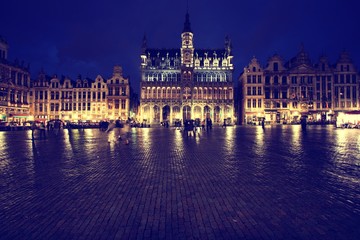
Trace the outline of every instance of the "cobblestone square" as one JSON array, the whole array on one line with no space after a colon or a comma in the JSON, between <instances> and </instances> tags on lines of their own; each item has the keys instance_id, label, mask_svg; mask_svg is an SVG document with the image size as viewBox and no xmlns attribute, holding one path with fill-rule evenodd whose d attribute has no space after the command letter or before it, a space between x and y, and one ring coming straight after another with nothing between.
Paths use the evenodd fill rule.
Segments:
<instances>
[{"instance_id":1,"label":"cobblestone square","mask_svg":"<svg viewBox=\"0 0 360 240\"><path fill-rule=\"evenodd\" d=\"M172 128L125 128L106 133L97 129L73 130L63 130L57 135L51 132L43 140L38 136L32 141L30 131L0 132L0 239L345 239L360 239L360 135L358 129L336 129L331 126L309 126L304 133L299 126L289 126L266 126L264 131L260 126L246 127L215 127L209 132L204 131L195 136L187 136Z\"/></svg>"}]
</instances>

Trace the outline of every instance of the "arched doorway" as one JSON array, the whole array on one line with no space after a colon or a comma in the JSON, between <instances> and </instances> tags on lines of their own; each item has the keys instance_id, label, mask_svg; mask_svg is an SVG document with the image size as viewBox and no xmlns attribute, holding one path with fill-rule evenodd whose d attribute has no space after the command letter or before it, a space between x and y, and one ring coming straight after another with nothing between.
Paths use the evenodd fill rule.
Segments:
<instances>
[{"instance_id":1,"label":"arched doorway","mask_svg":"<svg viewBox=\"0 0 360 240\"><path fill-rule=\"evenodd\" d=\"M201 112L201 107L199 106L195 106L194 109L194 119L200 119L200 121L202 117Z\"/></svg>"},{"instance_id":2,"label":"arched doorway","mask_svg":"<svg viewBox=\"0 0 360 240\"><path fill-rule=\"evenodd\" d=\"M156 123L160 123L160 110L159 106L155 105L153 109L154 113L153 118L153 122Z\"/></svg>"},{"instance_id":3,"label":"arched doorway","mask_svg":"<svg viewBox=\"0 0 360 240\"><path fill-rule=\"evenodd\" d=\"M204 119L211 118L212 118L211 109L209 106L205 106L204 109Z\"/></svg>"},{"instance_id":4,"label":"arched doorway","mask_svg":"<svg viewBox=\"0 0 360 240\"><path fill-rule=\"evenodd\" d=\"M181 122L180 109L180 107L178 106L174 106L172 109L172 122L173 120L172 124L174 124L176 122Z\"/></svg>"},{"instance_id":5,"label":"arched doorway","mask_svg":"<svg viewBox=\"0 0 360 240\"><path fill-rule=\"evenodd\" d=\"M220 117L221 118L220 112L221 114L221 110L219 106L216 106L214 109L214 122L216 123L220 123L221 121Z\"/></svg>"},{"instance_id":6,"label":"arched doorway","mask_svg":"<svg viewBox=\"0 0 360 240\"><path fill-rule=\"evenodd\" d=\"M162 119L165 123L165 121L169 121L170 119L170 107L167 105L163 107L162 112Z\"/></svg>"},{"instance_id":7,"label":"arched doorway","mask_svg":"<svg viewBox=\"0 0 360 240\"><path fill-rule=\"evenodd\" d=\"M190 120L191 118L191 107L189 106L184 106L183 109L183 120Z\"/></svg>"},{"instance_id":8,"label":"arched doorway","mask_svg":"<svg viewBox=\"0 0 360 240\"><path fill-rule=\"evenodd\" d=\"M224 119L226 119L227 123L227 124L231 124L232 122L232 116L233 118L232 114L232 110L230 106L225 106L224 113Z\"/></svg>"},{"instance_id":9,"label":"arched doorway","mask_svg":"<svg viewBox=\"0 0 360 240\"><path fill-rule=\"evenodd\" d=\"M142 115L143 119L140 119L144 122L149 121L150 119L150 107L148 106L144 106L143 110L143 114Z\"/></svg>"}]
</instances>

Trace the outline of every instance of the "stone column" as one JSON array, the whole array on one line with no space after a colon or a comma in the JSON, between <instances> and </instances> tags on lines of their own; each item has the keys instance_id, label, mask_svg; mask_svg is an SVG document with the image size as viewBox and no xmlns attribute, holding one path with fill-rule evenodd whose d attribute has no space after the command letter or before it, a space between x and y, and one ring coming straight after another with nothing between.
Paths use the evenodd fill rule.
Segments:
<instances>
[{"instance_id":1,"label":"stone column","mask_svg":"<svg viewBox=\"0 0 360 240\"><path fill-rule=\"evenodd\" d=\"M154 111L153 107L155 107L153 105L149 105L150 111L150 115L148 121L149 119L149 124L151 124L154 117Z\"/></svg>"},{"instance_id":2,"label":"stone column","mask_svg":"<svg viewBox=\"0 0 360 240\"><path fill-rule=\"evenodd\" d=\"M182 122L183 124L183 119L184 121L183 116L183 106L181 103L180 108L180 119Z\"/></svg>"},{"instance_id":3,"label":"stone column","mask_svg":"<svg viewBox=\"0 0 360 240\"><path fill-rule=\"evenodd\" d=\"M172 124L173 120L172 111L173 113L172 107L170 104L169 108L170 106L170 111L169 112L170 116L169 117L169 122L170 120L169 124Z\"/></svg>"},{"instance_id":4,"label":"stone column","mask_svg":"<svg viewBox=\"0 0 360 240\"><path fill-rule=\"evenodd\" d=\"M159 106L160 110L160 122L163 122L163 106Z\"/></svg>"}]
</instances>

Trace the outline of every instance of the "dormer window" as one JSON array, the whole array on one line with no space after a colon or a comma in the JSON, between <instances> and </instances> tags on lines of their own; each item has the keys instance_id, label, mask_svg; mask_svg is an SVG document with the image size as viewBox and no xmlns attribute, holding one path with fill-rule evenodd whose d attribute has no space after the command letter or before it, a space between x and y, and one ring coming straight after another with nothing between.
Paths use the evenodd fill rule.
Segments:
<instances>
[{"instance_id":1,"label":"dormer window","mask_svg":"<svg viewBox=\"0 0 360 240\"><path fill-rule=\"evenodd\" d=\"M274 62L273 65L273 71L278 71L279 69L278 62Z\"/></svg>"},{"instance_id":2,"label":"dormer window","mask_svg":"<svg viewBox=\"0 0 360 240\"><path fill-rule=\"evenodd\" d=\"M195 59L195 67L199 67L200 65L200 60L199 59Z\"/></svg>"},{"instance_id":3,"label":"dormer window","mask_svg":"<svg viewBox=\"0 0 360 240\"><path fill-rule=\"evenodd\" d=\"M227 65L227 61L228 60L224 59L222 61L222 66L226 67L228 64Z\"/></svg>"},{"instance_id":4,"label":"dormer window","mask_svg":"<svg viewBox=\"0 0 360 240\"><path fill-rule=\"evenodd\" d=\"M218 59L214 59L213 64L214 67L218 67L219 66L219 62Z\"/></svg>"},{"instance_id":5,"label":"dormer window","mask_svg":"<svg viewBox=\"0 0 360 240\"><path fill-rule=\"evenodd\" d=\"M204 66L207 67L209 66L209 59L206 58L204 61Z\"/></svg>"}]
</instances>

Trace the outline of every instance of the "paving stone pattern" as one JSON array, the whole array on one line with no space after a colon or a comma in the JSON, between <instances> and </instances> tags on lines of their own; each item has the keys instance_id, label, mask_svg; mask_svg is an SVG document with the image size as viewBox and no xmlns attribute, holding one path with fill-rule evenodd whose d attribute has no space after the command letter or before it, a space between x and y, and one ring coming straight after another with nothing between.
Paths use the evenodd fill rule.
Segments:
<instances>
[{"instance_id":1,"label":"paving stone pattern","mask_svg":"<svg viewBox=\"0 0 360 240\"><path fill-rule=\"evenodd\" d=\"M43 140L35 133L36 140L32 141L30 131L0 132L0 239L347 239L360 239L360 132L356 129L336 129L330 126L309 126L306 132L301 131L300 126L267 126L265 132L260 126L248 127L216 127L210 132L202 132L196 136L187 136L173 128L116 129L108 134L97 129L73 130L64 130L57 135L51 132Z\"/></svg>"}]
</instances>

